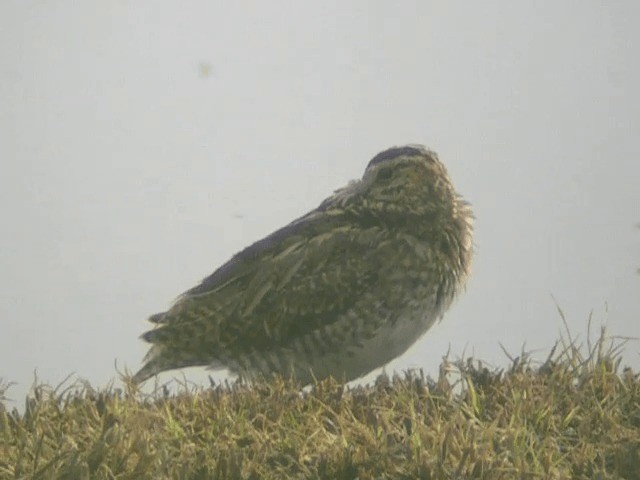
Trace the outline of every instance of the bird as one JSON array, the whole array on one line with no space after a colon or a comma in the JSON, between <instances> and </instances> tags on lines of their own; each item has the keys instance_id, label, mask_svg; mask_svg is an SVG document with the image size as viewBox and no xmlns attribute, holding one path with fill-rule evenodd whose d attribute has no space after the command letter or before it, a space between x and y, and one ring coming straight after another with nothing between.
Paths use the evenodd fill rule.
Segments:
<instances>
[{"instance_id":1,"label":"bird","mask_svg":"<svg viewBox=\"0 0 640 480\"><path fill-rule=\"evenodd\" d=\"M330 376L344 382L357 379L399 357L441 317L464 288L472 266L474 217L471 204L456 192L446 169L436 153L421 145L413 144L388 148L370 159L362 177L335 191L315 209L239 252L196 286L183 293L168 310L148 318L155 326L140 337L151 346L133 380L136 385L163 371L195 366L224 369L246 380L278 374L307 385Z\"/></svg>"}]
</instances>

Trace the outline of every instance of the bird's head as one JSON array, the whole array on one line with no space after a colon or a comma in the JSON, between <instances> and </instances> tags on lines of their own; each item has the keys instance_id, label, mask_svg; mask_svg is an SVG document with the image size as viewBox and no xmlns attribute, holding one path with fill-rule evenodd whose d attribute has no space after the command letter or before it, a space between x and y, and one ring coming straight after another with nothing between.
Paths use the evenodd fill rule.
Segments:
<instances>
[{"instance_id":1,"label":"bird's head","mask_svg":"<svg viewBox=\"0 0 640 480\"><path fill-rule=\"evenodd\" d=\"M446 169L435 153L418 144L399 147L393 147L378 154L369 162L362 179L360 188L371 208L389 213L425 215L431 216L441 214L447 214L455 208L458 197L449 178Z\"/></svg>"},{"instance_id":2,"label":"bird's head","mask_svg":"<svg viewBox=\"0 0 640 480\"><path fill-rule=\"evenodd\" d=\"M439 160L435 153L418 144L399 147L394 147L380 153L370 161L358 186L361 211L390 227L410 233L419 238L429 238L432 243L440 245L443 252L451 255L461 270L468 272L472 251L473 214L470 205L455 190L444 165Z\"/></svg>"}]
</instances>

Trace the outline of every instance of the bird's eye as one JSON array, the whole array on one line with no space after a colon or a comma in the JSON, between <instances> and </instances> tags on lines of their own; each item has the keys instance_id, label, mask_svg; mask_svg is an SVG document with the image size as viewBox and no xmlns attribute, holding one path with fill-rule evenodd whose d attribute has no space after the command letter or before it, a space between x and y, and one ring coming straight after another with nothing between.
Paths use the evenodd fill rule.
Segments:
<instances>
[{"instance_id":1,"label":"bird's eye","mask_svg":"<svg viewBox=\"0 0 640 480\"><path fill-rule=\"evenodd\" d=\"M378 173L377 175L377 179L380 180L388 180L392 175L392 170L389 166L388 168L381 168Z\"/></svg>"}]
</instances>

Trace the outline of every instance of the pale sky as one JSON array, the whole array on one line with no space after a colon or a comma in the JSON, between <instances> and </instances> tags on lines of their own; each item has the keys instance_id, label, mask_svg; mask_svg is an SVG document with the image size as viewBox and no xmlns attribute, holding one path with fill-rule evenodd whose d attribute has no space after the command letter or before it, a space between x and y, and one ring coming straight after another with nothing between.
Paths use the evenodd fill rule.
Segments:
<instances>
[{"instance_id":1,"label":"pale sky","mask_svg":"<svg viewBox=\"0 0 640 480\"><path fill-rule=\"evenodd\" d=\"M361 176L370 158L388 146L423 143L439 153L457 188L475 206L477 253L469 287L441 322L386 370L421 366L432 376L447 349L455 357L465 353L499 366L508 364L499 344L518 355L523 345L544 357L563 328L554 300L562 307L572 332L584 340L590 312L595 332L605 322L611 334L640 337L640 160L637 153L640 130L640 3L634 1L340 2L147 2L119 1L95 2L3 0L0 4L0 159L2 167L0 181L0 379L18 383L8 393L20 405L35 375L53 386L72 373L100 388L116 376L115 366L138 370L147 347L137 337L150 327L145 318L168 307L177 295L199 282L238 251L318 205L332 191ZM625 362L640 368L640 344L632 341L625 350ZM192 381L207 378L203 369L183 371Z\"/></svg>"}]
</instances>

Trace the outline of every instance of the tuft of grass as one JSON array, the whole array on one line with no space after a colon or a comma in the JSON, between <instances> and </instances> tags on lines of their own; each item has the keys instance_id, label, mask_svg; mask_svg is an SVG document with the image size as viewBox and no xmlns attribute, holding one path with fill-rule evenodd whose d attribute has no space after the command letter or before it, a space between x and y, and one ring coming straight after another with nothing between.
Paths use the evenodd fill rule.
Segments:
<instances>
[{"instance_id":1,"label":"tuft of grass","mask_svg":"<svg viewBox=\"0 0 640 480\"><path fill-rule=\"evenodd\" d=\"M640 375L620 367L621 342L613 342L602 330L598 339L581 347L572 338L559 340L544 363L536 365L526 353L512 359L509 369L490 369L474 359L443 360L437 380L431 380L420 371L381 377L372 385L347 388L330 378L302 391L294 382L275 377L248 385L243 382L216 384L208 388L184 387L174 395L161 388L151 395L140 392L127 377L123 377L124 388L95 389L86 383L54 388L37 383L26 400L24 412L8 411L4 403L7 384L0 385L0 478L149 479L169 478L215 479L258 478L359 479L640 479Z\"/></svg>"}]
</instances>

